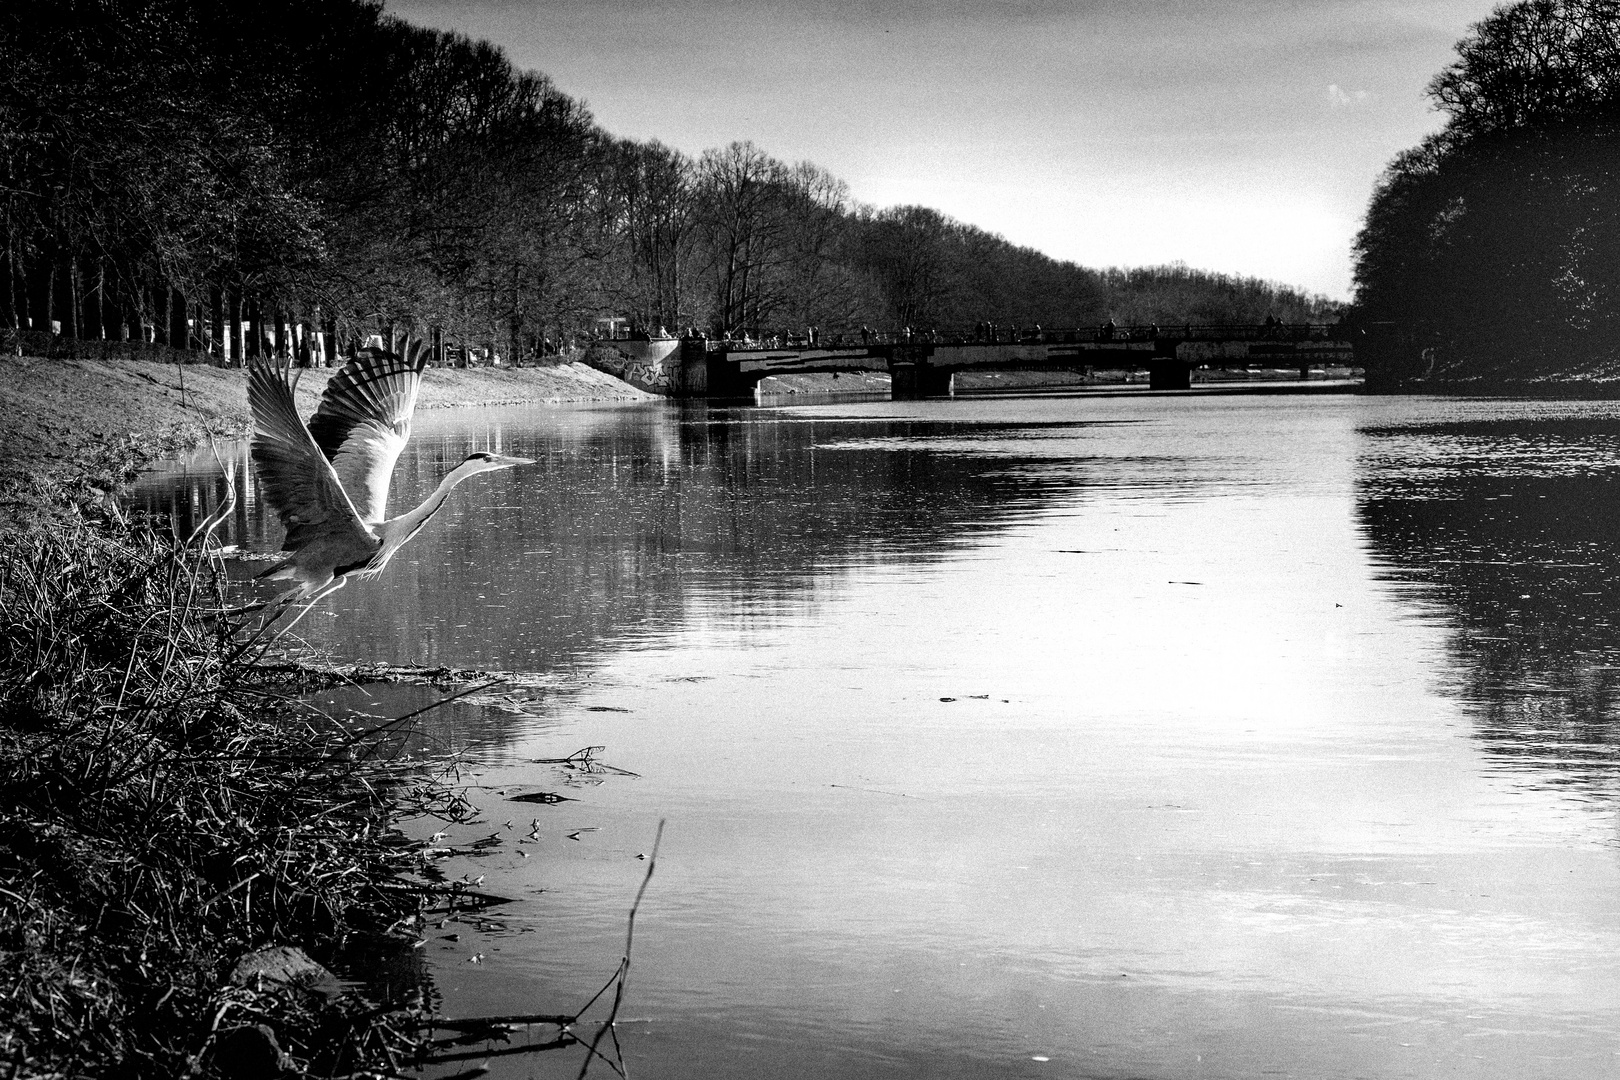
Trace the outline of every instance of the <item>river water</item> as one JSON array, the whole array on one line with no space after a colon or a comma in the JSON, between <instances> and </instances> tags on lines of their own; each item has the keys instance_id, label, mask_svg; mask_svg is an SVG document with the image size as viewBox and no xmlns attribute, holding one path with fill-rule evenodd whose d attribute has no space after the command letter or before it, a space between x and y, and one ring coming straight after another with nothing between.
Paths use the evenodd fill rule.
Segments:
<instances>
[{"instance_id":1,"label":"river water","mask_svg":"<svg viewBox=\"0 0 1620 1080\"><path fill-rule=\"evenodd\" d=\"M345 588L299 627L314 648L341 656L534 672L534 682L425 715L426 735L464 750L479 819L441 842L501 841L443 866L515 901L476 921L431 929L424 950L447 1015L571 1011L612 974L659 820L667 830L639 916L619 1036L632 1074L647 1077L1591 1077L1620 1075L1620 404L1316 396L1283 397L1075 396L727 409L662 405L425 413L395 479L393 506L411 505L469 450L503 448L538 464L471 480L378 581ZM141 498L186 517L219 495L212 464L196 459L149 477ZM575 1075L579 1050L489 1060L496 1077ZM437 699L435 691L370 688L355 705L392 716ZM249 498L227 538L274 549L264 509ZM585 773L549 762L589 745L614 770ZM566 796L554 805L510 800L534 791Z\"/></svg>"}]
</instances>

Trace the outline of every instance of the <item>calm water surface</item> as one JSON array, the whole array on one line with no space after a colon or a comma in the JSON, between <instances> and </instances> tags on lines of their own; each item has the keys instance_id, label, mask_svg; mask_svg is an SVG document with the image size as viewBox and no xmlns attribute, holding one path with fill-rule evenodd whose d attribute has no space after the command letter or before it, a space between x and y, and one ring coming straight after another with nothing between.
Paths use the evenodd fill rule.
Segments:
<instances>
[{"instance_id":1,"label":"calm water surface","mask_svg":"<svg viewBox=\"0 0 1620 1080\"><path fill-rule=\"evenodd\" d=\"M395 507L416 501L470 449L501 447L539 464L471 481L379 581L348 587L302 625L314 647L343 656L540 672L544 686L433 713L430 734L469 750L481 819L452 838L502 837L486 856L445 865L516 901L488 927L433 930L425 950L450 1015L567 1010L610 975L658 819L669 821L656 874L640 913L623 1042L631 1070L644 1077L1591 1077L1620 1075L1620 408L1614 404L1345 398L1045 398L732 410L649 407L427 413L395 478ZM151 477L143 497L189 515L218 495L201 461ZM496 1077L574 1075L580 1059L553 1054L490 1061ZM583 777L544 763L592 744L620 772ZM272 549L280 538L251 500L235 521L236 539ZM434 698L424 691L373 691L360 705L392 715ZM547 806L506 799L537 790L575 800Z\"/></svg>"}]
</instances>

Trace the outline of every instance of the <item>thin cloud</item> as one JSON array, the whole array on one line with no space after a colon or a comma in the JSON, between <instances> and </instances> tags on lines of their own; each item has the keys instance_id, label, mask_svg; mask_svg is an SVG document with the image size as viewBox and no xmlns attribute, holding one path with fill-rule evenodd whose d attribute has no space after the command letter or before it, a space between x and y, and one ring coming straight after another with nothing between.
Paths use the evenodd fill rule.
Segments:
<instances>
[{"instance_id":1,"label":"thin cloud","mask_svg":"<svg viewBox=\"0 0 1620 1080\"><path fill-rule=\"evenodd\" d=\"M1327 88L1327 96L1332 106L1336 108L1345 108L1359 106L1370 100L1372 96L1370 92L1362 89L1352 90L1347 90L1336 84L1330 84Z\"/></svg>"}]
</instances>

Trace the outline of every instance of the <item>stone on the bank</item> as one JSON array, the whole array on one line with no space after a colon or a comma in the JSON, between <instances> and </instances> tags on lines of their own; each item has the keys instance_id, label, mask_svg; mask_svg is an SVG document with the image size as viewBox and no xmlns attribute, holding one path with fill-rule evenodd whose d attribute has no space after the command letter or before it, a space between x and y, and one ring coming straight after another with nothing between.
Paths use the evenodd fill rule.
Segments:
<instances>
[{"instance_id":1,"label":"stone on the bank","mask_svg":"<svg viewBox=\"0 0 1620 1080\"><path fill-rule=\"evenodd\" d=\"M335 976L299 948L287 946L272 946L246 954L237 961L227 980L233 985L245 987L256 986L266 982L306 988L322 983L335 981Z\"/></svg>"}]
</instances>

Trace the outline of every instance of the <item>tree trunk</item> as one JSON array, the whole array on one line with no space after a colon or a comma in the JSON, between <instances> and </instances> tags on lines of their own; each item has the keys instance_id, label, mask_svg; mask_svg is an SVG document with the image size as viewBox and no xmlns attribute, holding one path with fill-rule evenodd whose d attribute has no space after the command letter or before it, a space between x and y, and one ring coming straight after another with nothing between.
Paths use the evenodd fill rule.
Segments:
<instances>
[{"instance_id":1,"label":"tree trunk","mask_svg":"<svg viewBox=\"0 0 1620 1080\"><path fill-rule=\"evenodd\" d=\"M185 296L177 289L169 289L169 314L170 318L169 337L169 344L173 348L185 351L190 349L190 340L188 314L189 306Z\"/></svg>"},{"instance_id":2,"label":"tree trunk","mask_svg":"<svg viewBox=\"0 0 1620 1080\"><path fill-rule=\"evenodd\" d=\"M208 344L208 352L217 365L223 366L225 358L225 304L224 289L216 284L209 289L210 325L210 332Z\"/></svg>"},{"instance_id":3,"label":"tree trunk","mask_svg":"<svg viewBox=\"0 0 1620 1080\"><path fill-rule=\"evenodd\" d=\"M44 325L40 329L54 335L57 331L55 315L56 301L56 260L54 256L46 260L42 271L44 280L42 311Z\"/></svg>"},{"instance_id":4,"label":"tree trunk","mask_svg":"<svg viewBox=\"0 0 1620 1080\"><path fill-rule=\"evenodd\" d=\"M16 319L16 328L19 332L25 328L32 329L32 304L25 262L19 258L15 262L12 269L12 288L14 296L14 315Z\"/></svg>"},{"instance_id":5,"label":"tree trunk","mask_svg":"<svg viewBox=\"0 0 1620 1080\"><path fill-rule=\"evenodd\" d=\"M4 316L4 323L14 331L19 328L17 304L17 292L15 286L15 261L8 246L3 262L6 284L5 296L6 304Z\"/></svg>"},{"instance_id":6,"label":"tree trunk","mask_svg":"<svg viewBox=\"0 0 1620 1080\"><path fill-rule=\"evenodd\" d=\"M250 298L247 302L247 337L245 355L248 359L259 359L263 354L263 334L262 315L257 298Z\"/></svg>"},{"instance_id":7,"label":"tree trunk","mask_svg":"<svg viewBox=\"0 0 1620 1080\"><path fill-rule=\"evenodd\" d=\"M95 320L94 335L104 341L110 339L109 327L116 318L116 309L109 303L109 290L105 262L97 260L97 279L95 291Z\"/></svg>"},{"instance_id":8,"label":"tree trunk","mask_svg":"<svg viewBox=\"0 0 1620 1080\"><path fill-rule=\"evenodd\" d=\"M227 336L229 344L229 359L233 367L245 367L246 345L246 336L243 328L244 306L240 287L234 287L229 292L227 307L229 326Z\"/></svg>"},{"instance_id":9,"label":"tree trunk","mask_svg":"<svg viewBox=\"0 0 1620 1080\"><path fill-rule=\"evenodd\" d=\"M3 324L14 331L18 328L17 296L15 286L14 267L14 260L8 249L4 256L0 258L0 264L3 268L6 285L4 296L5 306L3 316Z\"/></svg>"},{"instance_id":10,"label":"tree trunk","mask_svg":"<svg viewBox=\"0 0 1620 1080\"><path fill-rule=\"evenodd\" d=\"M168 346L170 342L170 332L172 325L169 310L171 299L171 290L166 287L152 289L153 307L152 325L153 329L153 343Z\"/></svg>"},{"instance_id":11,"label":"tree trunk","mask_svg":"<svg viewBox=\"0 0 1620 1080\"><path fill-rule=\"evenodd\" d=\"M67 337L77 341L80 337L80 318L82 297L76 258L70 256L65 259L63 267L65 287L64 331Z\"/></svg>"},{"instance_id":12,"label":"tree trunk","mask_svg":"<svg viewBox=\"0 0 1620 1080\"><path fill-rule=\"evenodd\" d=\"M131 341L139 336L139 313L137 309L134 287L125 282L126 287L119 292L116 301L121 340L127 342Z\"/></svg>"}]
</instances>

